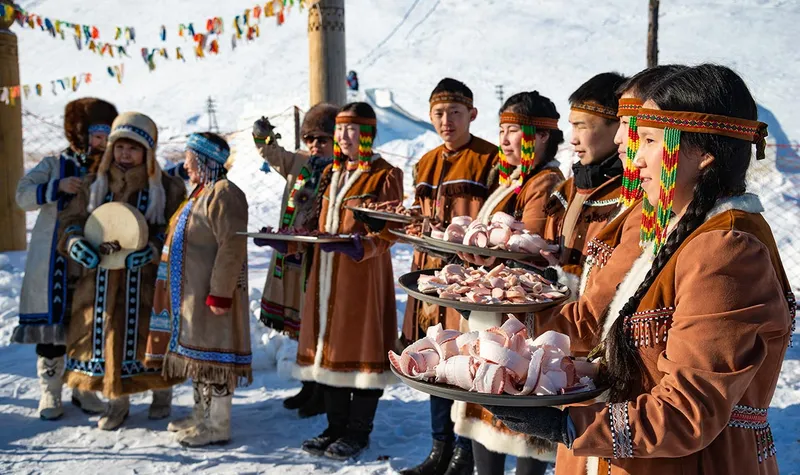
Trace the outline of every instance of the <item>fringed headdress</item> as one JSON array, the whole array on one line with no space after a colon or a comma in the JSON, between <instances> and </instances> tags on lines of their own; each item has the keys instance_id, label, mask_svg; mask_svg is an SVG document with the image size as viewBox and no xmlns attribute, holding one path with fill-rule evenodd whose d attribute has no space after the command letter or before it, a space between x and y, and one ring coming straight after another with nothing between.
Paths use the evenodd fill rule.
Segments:
<instances>
[{"instance_id":1,"label":"fringed headdress","mask_svg":"<svg viewBox=\"0 0 800 475\"><path fill-rule=\"evenodd\" d=\"M207 185L212 185L218 181L225 178L227 172L225 165L230 155L230 151L222 147L205 137L199 134L192 134L187 141L186 150L191 152L197 157L201 175L200 180L200 184Z\"/></svg>"},{"instance_id":2,"label":"fringed headdress","mask_svg":"<svg viewBox=\"0 0 800 475\"><path fill-rule=\"evenodd\" d=\"M500 146L499 148L499 156L500 184L503 186L515 186L515 192L519 193L522 185L533 170L535 159L535 136L537 129L548 130L558 130L558 119L546 117L536 117L510 112L504 112L500 114L500 124L515 124L519 125L522 133L522 137L520 151L520 174L515 183L512 183L511 178L514 168L508 161Z\"/></svg>"},{"instance_id":3,"label":"fringed headdress","mask_svg":"<svg viewBox=\"0 0 800 475\"><path fill-rule=\"evenodd\" d=\"M767 123L726 116L693 112L673 111L640 108L636 117L637 127L664 128L664 141L660 181L660 193L657 208L653 218L652 239L655 245L653 252L657 253L664 244L667 238L669 222L671 218L678 161L681 132L714 134L747 141L756 145L756 159L764 159L767 133ZM643 219L643 237L645 230L645 219Z\"/></svg>"},{"instance_id":4,"label":"fringed headdress","mask_svg":"<svg viewBox=\"0 0 800 475\"><path fill-rule=\"evenodd\" d=\"M366 118L350 115L338 115L336 118L336 124L356 124L360 126L358 155L358 169L367 172L370 170L373 152L372 151L373 140L377 123L376 119L370 118ZM342 153L338 141L334 140L334 154L333 171L341 170L347 158Z\"/></svg>"}]
</instances>

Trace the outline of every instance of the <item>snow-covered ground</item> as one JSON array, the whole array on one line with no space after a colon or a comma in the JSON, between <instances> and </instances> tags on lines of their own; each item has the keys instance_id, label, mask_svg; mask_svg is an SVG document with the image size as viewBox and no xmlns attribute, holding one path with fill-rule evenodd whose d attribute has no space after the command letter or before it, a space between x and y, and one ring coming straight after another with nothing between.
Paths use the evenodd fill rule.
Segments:
<instances>
[{"instance_id":1,"label":"snow-covered ground","mask_svg":"<svg viewBox=\"0 0 800 475\"><path fill-rule=\"evenodd\" d=\"M633 0L590 1L530 0L436 0L410 2L406 0L348 0L347 5L348 67L358 72L365 98L379 109L378 147L387 159L405 170L406 193L411 192L411 164L423 153L441 142L425 123L429 91L443 75L462 79L474 90L480 114L473 127L477 134L495 141L497 100L494 85L503 84L506 96L518 91L536 89L554 100L562 114L561 127L567 131L567 96L589 76L609 69L631 74L643 67L647 17L646 3ZM58 125L66 101L89 94L114 101L121 110L139 110L151 115L159 125L162 141L204 128L206 97L213 96L218 104L217 118L222 131L245 130L232 136L237 161L229 177L248 193L251 229L277 223L283 181L276 173L263 174L247 128L261 114L273 117L284 137L292 137L290 106L308 107L306 16L294 9L281 27L262 21L260 38L231 52L225 40L219 56L196 61L188 44L176 37L177 25L191 21L200 26L209 15L230 19L252 5L248 1L175 0L164 2L22 0L22 7L45 16L98 25L104 42L117 24L136 26L138 39L130 48L122 86L104 75L106 66L120 63L76 49L70 38L63 42L36 31L14 29L19 36L22 83L48 83L52 79L89 71L96 81L74 92L26 100L25 109ZM301 420L281 407L281 401L299 386L287 378L280 362L293 355L291 345L264 330L254 317L252 327L256 372L254 384L235 393L233 441L228 446L193 450L179 447L164 430L166 423L146 419L149 395L135 396L130 418L119 432L100 432L95 421L70 406L60 422L42 422L35 416L39 390L35 379L33 347L7 344L15 322L25 252L0 254L0 473L353 473L388 473L417 462L430 448L427 397L399 384L388 388L379 405L371 447L357 462L341 463L309 456L299 449L301 441L325 429L324 418ZM791 0L676 1L661 5L660 54L661 63L712 61L730 65L743 74L760 104L762 119L769 123L772 143L797 144L800 137L800 111L789 98L798 96L796 48L800 4ZM753 168L751 187L765 196L768 216L795 286L800 285L800 250L795 235L800 223L800 162L795 149L771 147L769 159ZM770 412L782 474L800 473L797 431L800 426L800 348L789 349ZM252 308L256 308L266 275L270 252L251 245L249 255ZM136 48L182 45L187 63L156 59L157 69L149 73ZM26 146L56 150L64 144L61 136L37 136L38 131L26 129ZM400 244L392 249L395 275L402 275L410 266L411 247ZM173 416L188 414L192 399L189 386L176 388ZM402 317L406 296L398 290L398 317ZM560 153L565 168L569 166L570 150L566 145ZM167 42L159 41L158 28L168 25ZM35 213L28 213L28 230L34 225Z\"/></svg>"}]
</instances>

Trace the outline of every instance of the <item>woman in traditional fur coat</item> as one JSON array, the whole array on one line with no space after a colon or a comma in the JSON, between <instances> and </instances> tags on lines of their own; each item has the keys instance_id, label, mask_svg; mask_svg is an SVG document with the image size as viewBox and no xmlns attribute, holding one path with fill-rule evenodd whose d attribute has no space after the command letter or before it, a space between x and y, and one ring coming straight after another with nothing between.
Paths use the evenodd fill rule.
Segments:
<instances>
[{"instance_id":1,"label":"woman in traditional fur coat","mask_svg":"<svg viewBox=\"0 0 800 475\"><path fill-rule=\"evenodd\" d=\"M65 348L65 326L69 318L69 302L71 298L71 282L68 275L66 258L57 253L57 233L59 215L80 187L82 177L89 173L103 152L112 122L117 117L117 110L111 103L95 98L83 98L68 103L65 110L64 131L70 145L58 155L46 157L20 180L16 193L17 204L25 211L39 211L29 245L20 299L19 325L13 330L12 343L36 344L37 370L41 391L38 413L41 419L58 419L63 413L61 398ZM71 402L89 413L102 413L105 407L93 392L74 389Z\"/></svg>"},{"instance_id":2,"label":"woman in traditional fur coat","mask_svg":"<svg viewBox=\"0 0 800 475\"><path fill-rule=\"evenodd\" d=\"M230 422L233 392L238 385L249 384L252 380L246 254L246 236L239 234L247 231L248 205L244 193L228 179L225 164L230 154L229 146L220 136L211 133L191 134L187 142L185 163L190 183L195 186L188 199L172 217L162 255L148 347L148 359L165 352L162 372L167 379L193 378L195 405L189 417L169 423L168 430L177 433L177 440L184 445L197 446L226 442L230 439Z\"/></svg>"},{"instance_id":3,"label":"woman in traditional fur coat","mask_svg":"<svg viewBox=\"0 0 800 475\"><path fill-rule=\"evenodd\" d=\"M357 455L367 447L378 402L384 388L392 379L387 356L397 340L397 327L394 284L389 242L382 239L375 233L370 233L346 206L358 207L373 202L402 200L402 171L372 152L372 142L376 133L376 118L374 110L367 103L352 103L343 107L336 118L336 134L337 147L333 165L324 171L331 176L324 195L318 231L334 234L356 234L350 242L315 246L313 264L303 307L296 368L292 373L300 380L312 380L324 386L328 428L319 436L304 442L303 447L307 452L339 459L346 459Z\"/></svg>"},{"instance_id":4,"label":"woman in traditional fur coat","mask_svg":"<svg viewBox=\"0 0 800 475\"><path fill-rule=\"evenodd\" d=\"M772 233L761 213L763 208L758 196L746 193L746 174L755 142L758 159L764 156L766 125L757 121L757 106L743 80L727 67L702 65L674 73L654 87L636 116L640 146L635 162L646 197L657 211L655 218L643 215L644 248L632 265L612 253L605 267L628 266L630 270L620 284L605 318L583 312L577 302L565 307L557 321L536 321L537 331L556 325L578 340L601 331L611 388L606 402L560 409L487 407L510 428L559 443L556 474L727 473L778 474L774 443L766 416L792 332L796 305Z\"/></svg>"},{"instance_id":5,"label":"woman in traditional fur coat","mask_svg":"<svg viewBox=\"0 0 800 475\"><path fill-rule=\"evenodd\" d=\"M185 187L180 179L168 176L162 172L155 158L157 127L150 118L140 113L126 112L117 117L112 126L107 148L95 175L87 176L83 186L69 203L60 220L59 251L70 259L70 265L79 273L72 304L72 316L66 334L67 347L66 382L70 387L91 391L101 391L109 399L108 408L97 424L102 430L113 430L122 424L129 411L129 394L154 390L149 416L156 419L168 416L170 411L171 386L181 380L166 381L162 378L159 369L147 369L143 364L157 270L155 257L160 254L166 228L166 217L175 212L186 194ZM127 203L138 209L145 217L148 225L148 245L127 256L125 269L113 270L98 267L101 251L83 237L83 229L89 215L102 204L110 201Z\"/></svg>"},{"instance_id":6,"label":"woman in traditional fur coat","mask_svg":"<svg viewBox=\"0 0 800 475\"><path fill-rule=\"evenodd\" d=\"M495 213L504 212L523 222L527 231L542 236L547 219L546 205L552 191L564 178L554 158L559 145L563 140L563 135L558 128L559 115L554 104L547 98L534 91L516 94L508 98L500 110L500 161L490 176L491 192L475 218L487 224ZM549 461L555 461L555 445L510 430L477 404L455 402L452 411L455 434L471 439L475 464L479 475L491 475L504 472L506 454L517 457L516 474L539 475L545 473ZM470 330L482 330L502 324L503 315L484 312L472 312L468 321ZM494 258L484 259L478 256L460 254L463 259L481 265L493 265Z\"/></svg>"},{"instance_id":7,"label":"woman in traditional fur coat","mask_svg":"<svg viewBox=\"0 0 800 475\"><path fill-rule=\"evenodd\" d=\"M266 118L261 118L254 124L253 133L256 148L269 167L286 179L282 202L279 229L316 229L322 201L321 192L328 186L321 181L324 171L333 161L335 119L339 108L329 103L319 103L308 110L301 126L301 138L309 150L288 151L279 145L272 126ZM276 248L271 257L269 270L262 295L260 319L267 326L281 332L296 340L299 336L301 307L313 253L287 254L287 248L276 242ZM313 416L325 411L321 393L313 381L302 381L302 388L299 393L284 400L283 405L288 409L298 409L298 415L302 418ZM255 239L255 245L263 245L262 241Z\"/></svg>"}]
</instances>

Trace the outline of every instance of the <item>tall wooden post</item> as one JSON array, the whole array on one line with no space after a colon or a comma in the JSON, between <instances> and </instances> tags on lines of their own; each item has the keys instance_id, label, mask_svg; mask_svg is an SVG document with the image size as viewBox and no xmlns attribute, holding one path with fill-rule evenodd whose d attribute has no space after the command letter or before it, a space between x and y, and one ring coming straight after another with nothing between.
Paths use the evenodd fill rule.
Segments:
<instances>
[{"instance_id":1,"label":"tall wooden post","mask_svg":"<svg viewBox=\"0 0 800 475\"><path fill-rule=\"evenodd\" d=\"M658 30L659 8L660 0L649 0L649 20L647 44L647 68L658 66Z\"/></svg>"},{"instance_id":2,"label":"tall wooden post","mask_svg":"<svg viewBox=\"0 0 800 475\"><path fill-rule=\"evenodd\" d=\"M17 97L13 106L0 103L0 252L26 250L26 224L25 213L16 204L15 193L18 182L23 175L22 116L21 97ZM0 87L19 85L19 70L17 40L16 35L8 29L13 21L7 21L0 15ZM0 4L8 2L0 1Z\"/></svg>"},{"instance_id":3,"label":"tall wooden post","mask_svg":"<svg viewBox=\"0 0 800 475\"><path fill-rule=\"evenodd\" d=\"M300 118L300 109L296 106L294 106L294 122L295 144L295 150L300 150L300 145L301 141L300 132L301 127Z\"/></svg>"},{"instance_id":4,"label":"tall wooden post","mask_svg":"<svg viewBox=\"0 0 800 475\"><path fill-rule=\"evenodd\" d=\"M327 102L336 105L344 105L347 99L346 90L345 16L344 0L321 0L309 8L308 24L310 104L312 106L320 102Z\"/></svg>"}]
</instances>

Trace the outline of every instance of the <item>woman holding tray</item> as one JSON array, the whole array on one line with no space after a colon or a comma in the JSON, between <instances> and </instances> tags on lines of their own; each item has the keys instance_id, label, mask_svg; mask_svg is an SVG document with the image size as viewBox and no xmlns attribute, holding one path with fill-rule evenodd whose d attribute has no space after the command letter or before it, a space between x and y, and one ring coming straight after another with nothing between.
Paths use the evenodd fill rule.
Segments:
<instances>
[{"instance_id":1,"label":"woman holding tray","mask_svg":"<svg viewBox=\"0 0 800 475\"><path fill-rule=\"evenodd\" d=\"M378 402L384 388L392 379L387 355L397 341L397 329L394 282L389 242L366 230L347 207L360 207L369 203L403 199L402 171L372 152L372 143L376 134L376 114L367 103L351 103L342 108L336 118L334 162L323 173L322 182L328 183L323 195L318 231L331 234L353 234L353 239L347 242L322 244L313 247L314 257L302 311L297 361L293 375L303 381L313 381L323 386L328 427L322 434L303 443L303 450L341 460L356 456L367 447Z\"/></svg>"},{"instance_id":2,"label":"woman holding tray","mask_svg":"<svg viewBox=\"0 0 800 475\"><path fill-rule=\"evenodd\" d=\"M602 474L679 473L684 474L719 473L778 474L778 468L767 413L793 327L795 304L770 228L760 213L764 210L758 197L746 192L745 178L755 142L758 159L764 156L766 125L757 121L757 106L743 80L726 66L702 65L671 74L651 91L636 116L640 145L635 161L647 199L657 211L656 218L643 220L644 249L617 289L603 327L605 358L611 387L607 402L565 409L487 407L510 428L558 443L557 474ZM578 338L596 328L600 315L569 313L573 303L562 310L559 327ZM612 253L605 267L631 265ZM538 332L554 322L536 320Z\"/></svg>"},{"instance_id":3,"label":"woman holding tray","mask_svg":"<svg viewBox=\"0 0 800 475\"><path fill-rule=\"evenodd\" d=\"M564 178L554 158L564 134L558 129L559 114L551 100L535 91L518 93L508 98L500 110L499 162L490 175L491 194L479 211L477 219L487 224L496 212L508 213L525 224L525 228L532 233L542 235L547 217L545 207L552 191ZM511 431L478 404L456 402L452 411L456 434L471 439L478 475L503 474L506 455L518 456L516 474L544 474L549 462L555 461L555 444ZM501 324L502 314L472 312L470 316L470 330L481 330ZM485 259L475 255L458 254L465 260L482 265L491 265L495 259L491 257Z\"/></svg>"}]
</instances>

